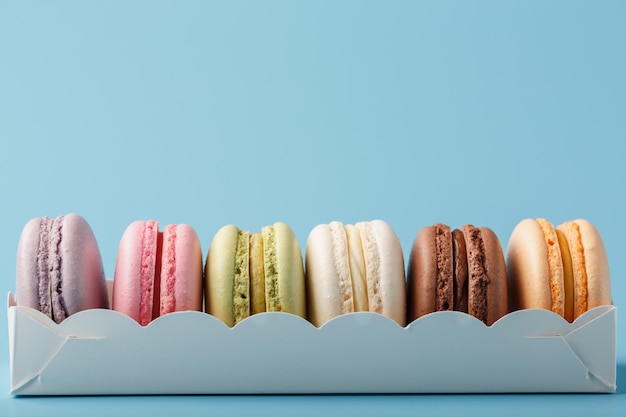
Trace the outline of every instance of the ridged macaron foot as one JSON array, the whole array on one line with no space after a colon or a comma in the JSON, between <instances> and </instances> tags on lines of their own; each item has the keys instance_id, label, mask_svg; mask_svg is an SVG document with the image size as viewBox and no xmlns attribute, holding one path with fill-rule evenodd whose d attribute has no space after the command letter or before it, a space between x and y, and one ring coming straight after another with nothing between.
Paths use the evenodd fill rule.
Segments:
<instances>
[{"instance_id":1,"label":"ridged macaron foot","mask_svg":"<svg viewBox=\"0 0 626 417\"><path fill-rule=\"evenodd\" d=\"M100 252L93 231L84 218L76 214L69 214L52 219L47 217L32 219L24 227L19 241L16 260L16 294L17 304L37 309L58 323L78 311L95 308L108 308L108 299L103 267Z\"/></svg>"},{"instance_id":2,"label":"ridged macaron foot","mask_svg":"<svg viewBox=\"0 0 626 417\"><path fill-rule=\"evenodd\" d=\"M459 311L469 313L489 326L508 312L508 303L506 270L503 253L498 239L491 229L484 227L478 228L468 224L459 229L452 230L449 226L439 223L421 229L416 236L411 250L407 275L408 284L407 318L411 321L430 313L438 311Z\"/></svg>"},{"instance_id":3,"label":"ridged macaron foot","mask_svg":"<svg viewBox=\"0 0 626 417\"><path fill-rule=\"evenodd\" d=\"M205 311L221 320L229 326L233 326L250 315L262 312L287 312L304 318L306 314L303 261L299 244L291 228L286 223L279 222L263 227L261 233L251 233L231 225L224 226L215 234L208 252L205 267Z\"/></svg>"},{"instance_id":4,"label":"ridged macaron foot","mask_svg":"<svg viewBox=\"0 0 626 417\"><path fill-rule=\"evenodd\" d=\"M128 315L142 325L146 325L158 317L176 311L202 311L202 254L198 237L193 228L186 224L168 225L160 232L158 222L153 220L132 222L126 229L120 241L113 284L113 309Z\"/></svg>"},{"instance_id":5,"label":"ridged macaron foot","mask_svg":"<svg viewBox=\"0 0 626 417\"><path fill-rule=\"evenodd\" d=\"M320 326L334 317L351 312L366 311L382 314L394 320L401 326L406 325L406 291L403 255L398 238L390 226L382 220L376 220L369 222L360 222L353 225L344 225L335 221L328 224L320 224L311 231L307 240L306 253L306 283L308 318L315 326Z\"/></svg>"},{"instance_id":6,"label":"ridged macaron foot","mask_svg":"<svg viewBox=\"0 0 626 417\"><path fill-rule=\"evenodd\" d=\"M524 219L516 226L511 235L507 252L507 261L511 306L513 310L532 308L548 309L562 316L570 322L592 307L611 304L610 274L606 252L600 235L591 223L582 219L566 222L555 228L548 220L541 218L536 219Z\"/></svg>"}]
</instances>

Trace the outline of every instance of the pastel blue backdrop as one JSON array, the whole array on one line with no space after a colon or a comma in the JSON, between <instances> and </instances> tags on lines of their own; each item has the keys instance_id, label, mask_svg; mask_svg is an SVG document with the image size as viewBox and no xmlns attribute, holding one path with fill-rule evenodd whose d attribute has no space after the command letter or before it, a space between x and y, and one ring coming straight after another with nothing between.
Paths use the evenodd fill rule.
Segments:
<instances>
[{"instance_id":1,"label":"pastel blue backdrop","mask_svg":"<svg viewBox=\"0 0 626 417\"><path fill-rule=\"evenodd\" d=\"M98 239L107 276L113 276L118 240L130 221L150 218L167 223L188 223L197 230L205 252L215 232L228 222L252 231L279 220L291 224L303 248L309 231L317 224L337 220L347 223L378 218L388 221L401 239L406 259L415 234L422 227L440 221L457 227L467 223L492 227L506 247L510 232L522 218L543 216L556 223L583 216L594 223L602 235L609 254L615 305L626 306L623 215L626 211L624 144L626 137L626 3L622 1L268 1L0 1L0 190L5 228L0 238L0 295L14 290L15 252L21 229L30 218L78 212L90 222ZM402 414L527 415L537 413L623 415L626 405L626 328L618 321L618 393L610 395L328 396L13 398L8 395L8 349L0 350L0 415L85 415L203 413L219 415L277 415ZM0 322L0 346L7 346L6 315Z\"/></svg>"}]
</instances>

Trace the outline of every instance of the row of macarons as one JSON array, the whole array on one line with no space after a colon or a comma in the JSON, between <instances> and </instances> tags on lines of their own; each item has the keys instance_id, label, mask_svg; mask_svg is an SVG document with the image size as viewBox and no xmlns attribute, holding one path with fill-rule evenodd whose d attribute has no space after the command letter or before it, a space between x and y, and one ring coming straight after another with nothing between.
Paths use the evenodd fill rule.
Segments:
<instances>
[{"instance_id":1,"label":"row of macarons","mask_svg":"<svg viewBox=\"0 0 626 417\"><path fill-rule=\"evenodd\" d=\"M308 236L304 255L292 230L287 224L279 222L252 233L231 225L224 226L214 236L204 262L198 236L191 226L182 224L160 227L156 220L136 221L129 225L120 240L111 297L108 293L98 246L90 225L79 214L70 214L54 218L44 217L31 220L25 225L18 246L16 272L16 305L35 308L58 323L78 311L95 308L112 308L145 325L160 316L177 311L204 311L233 326L251 315L263 312L285 312L301 316L317 326L345 313L368 311L385 315L402 326L426 314L448 310L465 312L490 325L511 311L530 308L550 309L570 322L594 306L612 304L608 263L602 239L593 225L585 220L570 221L555 227L546 219L525 219L517 225L510 236L506 260L499 239L490 228L465 225L456 230L442 223L424 227L415 236L406 270L399 240L389 224L381 220L362 222L352 225L333 222L316 226Z\"/></svg>"}]
</instances>

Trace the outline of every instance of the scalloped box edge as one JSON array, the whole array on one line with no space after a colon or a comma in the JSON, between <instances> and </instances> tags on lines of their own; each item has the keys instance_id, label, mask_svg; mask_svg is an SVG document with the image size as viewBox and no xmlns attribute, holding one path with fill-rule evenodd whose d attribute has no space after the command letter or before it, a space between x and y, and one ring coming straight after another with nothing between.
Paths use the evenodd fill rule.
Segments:
<instances>
[{"instance_id":1,"label":"scalloped box edge","mask_svg":"<svg viewBox=\"0 0 626 417\"><path fill-rule=\"evenodd\" d=\"M531 393L546 392L609 393L616 392L616 306L601 306L589 311L572 323L547 310L527 310L510 313L489 327L467 314L456 312L438 312L423 317L402 328L384 316L371 313L354 313L337 317L318 329L304 319L285 313L264 313L253 316L230 328L214 317L202 312L179 312L160 317L144 328L123 314L110 310L89 310L80 312L57 324L34 309L16 306L13 294L8 294L8 314L10 369L10 394L15 395L237 394L352 393Z\"/></svg>"}]
</instances>

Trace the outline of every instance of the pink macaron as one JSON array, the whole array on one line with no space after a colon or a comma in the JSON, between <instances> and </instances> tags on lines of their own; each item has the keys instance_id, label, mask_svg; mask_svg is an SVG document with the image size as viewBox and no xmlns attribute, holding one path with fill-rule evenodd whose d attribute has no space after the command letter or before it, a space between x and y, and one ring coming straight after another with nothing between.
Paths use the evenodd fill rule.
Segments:
<instances>
[{"instance_id":1,"label":"pink macaron","mask_svg":"<svg viewBox=\"0 0 626 417\"><path fill-rule=\"evenodd\" d=\"M123 235L119 245L113 284L113 309L128 315L142 325L146 325L158 317L176 311L202 310L202 253L198 237L193 228L184 224L166 226L163 231L159 231L159 223L153 220L136 221L129 225Z\"/></svg>"},{"instance_id":2,"label":"pink macaron","mask_svg":"<svg viewBox=\"0 0 626 417\"><path fill-rule=\"evenodd\" d=\"M44 217L30 220L23 229L18 246L16 261L16 297L17 305L30 307L38 310L58 323L78 311L95 308L108 308L108 301L105 277L99 248L91 228L84 218L75 213L53 218Z\"/></svg>"}]
</instances>

